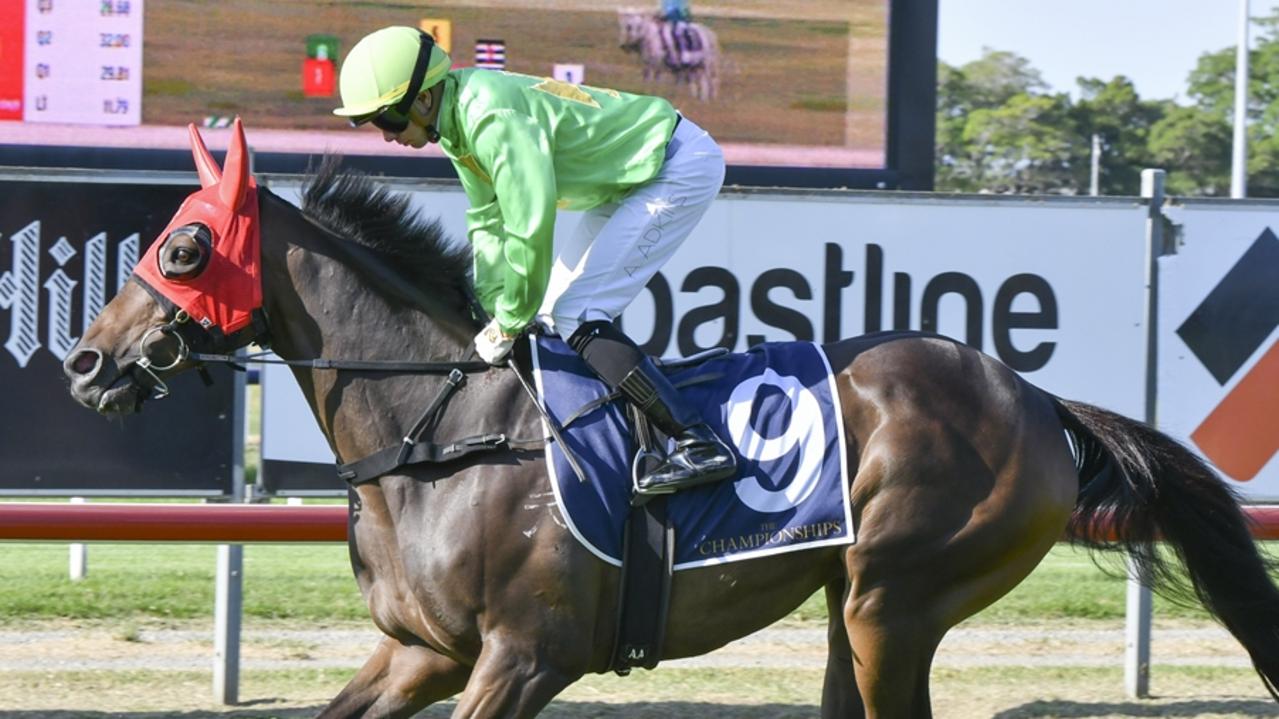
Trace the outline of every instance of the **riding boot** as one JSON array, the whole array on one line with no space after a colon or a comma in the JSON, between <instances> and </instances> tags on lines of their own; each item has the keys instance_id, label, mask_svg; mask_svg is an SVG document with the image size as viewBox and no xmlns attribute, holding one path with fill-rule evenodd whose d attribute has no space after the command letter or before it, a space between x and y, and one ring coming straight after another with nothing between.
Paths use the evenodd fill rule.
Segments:
<instances>
[{"instance_id":1,"label":"riding boot","mask_svg":"<svg viewBox=\"0 0 1279 719\"><path fill-rule=\"evenodd\" d=\"M674 440L675 448L655 470L636 481L641 494L663 494L727 478L736 473L736 462L734 454L686 401L653 362L627 337L610 322L592 321L582 324L566 341L583 358L590 369L611 387L615 388L640 409L656 427Z\"/></svg>"},{"instance_id":2,"label":"riding boot","mask_svg":"<svg viewBox=\"0 0 1279 719\"><path fill-rule=\"evenodd\" d=\"M656 468L637 480L637 490L642 494L665 494L729 478L736 473L736 460L734 454L679 393L652 360L646 358L621 381L618 388L627 399L636 405L655 426L674 440L675 447Z\"/></svg>"}]
</instances>

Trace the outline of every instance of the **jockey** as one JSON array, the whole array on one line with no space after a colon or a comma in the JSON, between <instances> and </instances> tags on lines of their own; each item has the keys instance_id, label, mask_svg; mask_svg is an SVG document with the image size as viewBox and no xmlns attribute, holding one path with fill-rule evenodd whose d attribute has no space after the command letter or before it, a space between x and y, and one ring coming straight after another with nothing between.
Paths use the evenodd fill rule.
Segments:
<instances>
[{"instance_id":1,"label":"jockey","mask_svg":"<svg viewBox=\"0 0 1279 719\"><path fill-rule=\"evenodd\" d=\"M692 20L689 0L659 0L659 19L663 24L661 29L674 53L678 68L688 68L692 63L690 41L688 34L688 24Z\"/></svg>"},{"instance_id":2,"label":"jockey","mask_svg":"<svg viewBox=\"0 0 1279 719\"><path fill-rule=\"evenodd\" d=\"M691 21L691 13L689 0L659 0L661 19L671 23Z\"/></svg>"},{"instance_id":3,"label":"jockey","mask_svg":"<svg viewBox=\"0 0 1279 719\"><path fill-rule=\"evenodd\" d=\"M361 39L348 54L340 73L341 107L333 113L380 129L386 141L417 148L436 142L452 162L468 198L467 227L474 254L474 281L479 300L493 318L474 340L478 354L493 365L502 364L514 343L536 316L558 333L602 380L643 411L656 426L674 440L676 446L659 467L637 482L641 494L663 494L733 476L737 465L732 452L670 383L662 372L613 322L694 228L722 186L725 168L722 152L707 132L677 113L666 99L569 84L551 79L471 68L450 70L450 59L428 34L403 26L383 28ZM557 208L584 211L579 225L558 247L552 241Z\"/></svg>"}]
</instances>

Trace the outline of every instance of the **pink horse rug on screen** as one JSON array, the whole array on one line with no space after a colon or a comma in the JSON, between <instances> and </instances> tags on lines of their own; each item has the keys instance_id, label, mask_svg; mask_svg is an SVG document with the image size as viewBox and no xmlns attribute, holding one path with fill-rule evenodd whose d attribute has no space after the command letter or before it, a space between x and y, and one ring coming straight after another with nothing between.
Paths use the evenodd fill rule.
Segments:
<instances>
[{"instance_id":1,"label":"pink horse rug on screen","mask_svg":"<svg viewBox=\"0 0 1279 719\"><path fill-rule=\"evenodd\" d=\"M668 373L672 381L738 455L739 474L735 478L669 495L667 512L675 528L675 570L679 570L855 541L848 487L847 455L838 397L828 360L817 344L806 342L760 344L746 353L726 355ZM627 426L622 400L599 403L609 392L571 348L555 337L538 337L533 344L535 380L549 414L563 427L562 436L587 476L581 482L555 441L547 445L548 465L557 503L574 537L603 560L620 566L624 522L629 512L632 463L638 448Z\"/></svg>"}]
</instances>

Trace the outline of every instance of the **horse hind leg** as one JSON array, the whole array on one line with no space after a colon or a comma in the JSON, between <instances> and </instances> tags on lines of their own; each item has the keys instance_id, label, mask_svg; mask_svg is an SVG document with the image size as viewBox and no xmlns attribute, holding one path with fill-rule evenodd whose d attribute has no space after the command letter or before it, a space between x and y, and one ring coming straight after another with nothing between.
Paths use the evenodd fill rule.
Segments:
<instances>
[{"instance_id":1,"label":"horse hind leg","mask_svg":"<svg viewBox=\"0 0 1279 719\"><path fill-rule=\"evenodd\" d=\"M430 704L455 695L465 687L471 671L470 667L461 664L424 646L405 644L391 637L384 637L370 657L356 675L319 715L317 719L341 719L361 717L410 717Z\"/></svg>"},{"instance_id":2,"label":"horse hind leg","mask_svg":"<svg viewBox=\"0 0 1279 719\"><path fill-rule=\"evenodd\" d=\"M872 719L907 717L918 719L932 716L929 682L932 661L944 631L935 630L917 613L907 609L912 603L908 597L897 596L889 589L878 588L866 594L859 594L854 588L844 605L844 622L851 644L856 684L864 705L864 714L847 714Z\"/></svg>"}]
</instances>

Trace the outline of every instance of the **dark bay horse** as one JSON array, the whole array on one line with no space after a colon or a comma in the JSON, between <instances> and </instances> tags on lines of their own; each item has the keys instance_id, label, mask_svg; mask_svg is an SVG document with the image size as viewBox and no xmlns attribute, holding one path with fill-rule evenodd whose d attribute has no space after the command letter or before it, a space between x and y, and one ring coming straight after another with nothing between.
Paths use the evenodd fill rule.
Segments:
<instances>
[{"instance_id":1,"label":"dark bay horse","mask_svg":"<svg viewBox=\"0 0 1279 719\"><path fill-rule=\"evenodd\" d=\"M822 717L929 717L929 672L935 650L947 629L995 601L1024 579L1063 533L1106 548L1137 551L1144 579L1176 591L1179 573L1162 552L1141 551L1156 537L1166 541L1188 568L1187 594L1202 601L1247 649L1267 689L1279 679L1279 597L1233 495L1210 470L1183 447L1151 428L1096 407L1052 397L997 361L953 340L913 333L884 333L826 345L842 405L858 542L676 573L662 657L699 655L771 624L823 587L829 608L829 654L822 700ZM107 416L136 411L164 377L194 365L184 345L240 346L267 330L280 357L472 362L471 339L478 326L467 308L469 248L444 241L438 224L420 221L404 199L329 162L308 179L301 210L254 184L245 163L239 121L225 167L220 169L191 129L202 185L138 266L137 274L106 307L64 362L74 398ZM407 467L353 489L350 506L350 552L354 573L383 637L367 663L323 712L324 717L403 717L461 691L454 717L528 717L585 673L607 671L614 637L618 572L574 541L552 501L542 452L503 450L445 464ZM294 372L336 456L345 462L396 444L445 379L438 377L298 367ZM489 431L541 437L539 417L511 369L474 372L434 430L441 439ZM234 286L261 297L226 296Z\"/></svg>"}]
</instances>

